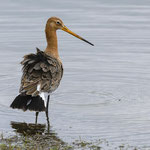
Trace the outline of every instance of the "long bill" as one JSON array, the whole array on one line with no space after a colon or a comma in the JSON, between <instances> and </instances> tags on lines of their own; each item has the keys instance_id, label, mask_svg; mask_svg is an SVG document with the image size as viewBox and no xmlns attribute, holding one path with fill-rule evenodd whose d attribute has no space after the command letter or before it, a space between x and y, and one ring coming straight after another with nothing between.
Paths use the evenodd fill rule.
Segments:
<instances>
[{"instance_id":1,"label":"long bill","mask_svg":"<svg viewBox=\"0 0 150 150\"><path fill-rule=\"evenodd\" d=\"M91 45L93 46L95 45L81 37L70 30L65 26L61 28L63 29L62 30L69 33L70 34L80 39L81 40L82 40Z\"/></svg>"}]
</instances>

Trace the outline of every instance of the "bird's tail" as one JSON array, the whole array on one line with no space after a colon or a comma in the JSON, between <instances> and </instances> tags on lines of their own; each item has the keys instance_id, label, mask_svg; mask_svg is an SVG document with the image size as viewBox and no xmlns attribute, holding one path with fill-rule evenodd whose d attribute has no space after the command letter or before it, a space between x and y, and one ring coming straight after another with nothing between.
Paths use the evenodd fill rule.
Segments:
<instances>
[{"instance_id":1,"label":"bird's tail","mask_svg":"<svg viewBox=\"0 0 150 150\"><path fill-rule=\"evenodd\" d=\"M11 108L16 109L22 109L24 111L28 110L35 111L45 111L45 107L44 102L40 96L37 96L33 97L30 95L23 95L21 94L17 96L14 100L10 106Z\"/></svg>"}]
</instances>

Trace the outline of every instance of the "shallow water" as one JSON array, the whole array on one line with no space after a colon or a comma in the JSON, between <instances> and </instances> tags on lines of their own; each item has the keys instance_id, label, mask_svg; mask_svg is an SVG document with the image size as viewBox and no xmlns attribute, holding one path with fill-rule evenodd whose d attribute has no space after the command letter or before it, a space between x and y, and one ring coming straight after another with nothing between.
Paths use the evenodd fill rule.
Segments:
<instances>
[{"instance_id":1,"label":"shallow water","mask_svg":"<svg viewBox=\"0 0 150 150\"><path fill-rule=\"evenodd\" d=\"M4 0L0 6L0 48L1 52L0 57L0 92L1 96L0 103L0 132L6 132L13 133L10 123L11 121L33 123L36 115L32 112L24 112L17 110L13 110L8 107L18 93L21 75L21 67L19 63L22 59L23 55L35 52L35 47L39 47L40 49L44 49L46 45L44 30L45 24L47 19L52 16L57 16L61 18L68 27L96 45L93 47L67 34L62 31L58 31L59 47L60 56L64 66L64 75L60 87L52 94L49 114L51 127L60 138L67 142L69 142L79 138L88 140L105 139L116 145L123 143L133 145L150 147L150 68L149 70L150 59L150 4L148 0L119 1L103 0L82 0L78 3L72 0L67 0L57 1L47 0L43 2L39 0L35 2L28 0L24 1L22 0L18 1ZM45 114L41 113L39 117L39 123L46 123Z\"/></svg>"}]
</instances>

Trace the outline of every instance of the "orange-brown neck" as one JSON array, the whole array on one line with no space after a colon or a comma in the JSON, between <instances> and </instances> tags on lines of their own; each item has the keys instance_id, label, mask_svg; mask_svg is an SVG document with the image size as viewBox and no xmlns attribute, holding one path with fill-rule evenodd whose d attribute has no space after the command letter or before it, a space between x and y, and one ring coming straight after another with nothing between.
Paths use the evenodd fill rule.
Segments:
<instances>
[{"instance_id":1,"label":"orange-brown neck","mask_svg":"<svg viewBox=\"0 0 150 150\"><path fill-rule=\"evenodd\" d=\"M46 32L47 46L45 50L45 54L46 53L53 56L53 57L58 58L59 58L58 50L57 41L56 29L55 29L51 27L47 27L46 25L45 34Z\"/></svg>"}]
</instances>

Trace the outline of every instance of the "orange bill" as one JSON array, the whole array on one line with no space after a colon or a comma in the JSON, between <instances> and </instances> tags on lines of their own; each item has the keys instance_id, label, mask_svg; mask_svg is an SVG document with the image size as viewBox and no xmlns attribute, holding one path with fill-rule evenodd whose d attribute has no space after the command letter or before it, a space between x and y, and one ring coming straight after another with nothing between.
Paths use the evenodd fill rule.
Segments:
<instances>
[{"instance_id":1,"label":"orange bill","mask_svg":"<svg viewBox=\"0 0 150 150\"><path fill-rule=\"evenodd\" d=\"M93 46L95 45L81 37L70 30L65 26L61 28L63 29L62 30L69 33L70 34L80 39L81 40L82 40L91 45Z\"/></svg>"}]
</instances>

